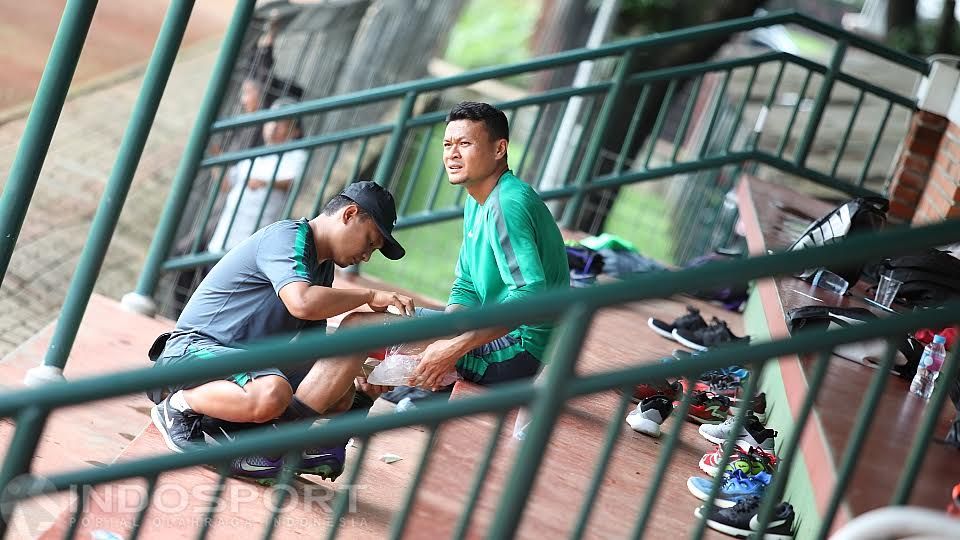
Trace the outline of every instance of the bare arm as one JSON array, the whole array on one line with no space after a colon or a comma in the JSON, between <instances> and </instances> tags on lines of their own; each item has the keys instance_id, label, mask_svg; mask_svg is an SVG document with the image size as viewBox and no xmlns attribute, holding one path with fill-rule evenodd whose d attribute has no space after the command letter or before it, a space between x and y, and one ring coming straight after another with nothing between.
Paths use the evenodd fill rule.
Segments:
<instances>
[{"instance_id":1,"label":"bare arm","mask_svg":"<svg viewBox=\"0 0 960 540\"><path fill-rule=\"evenodd\" d=\"M413 314L414 304L411 298L397 293L370 289L339 289L321 286L313 286L303 281L296 281L283 286L279 293L279 297L292 316L304 320L322 320L339 315L367 304L371 309L382 312L392 305L399 309L401 313Z\"/></svg>"},{"instance_id":2,"label":"bare arm","mask_svg":"<svg viewBox=\"0 0 960 540\"><path fill-rule=\"evenodd\" d=\"M478 347L501 337L509 333L510 329L503 327L496 327L492 328L480 329L466 332L449 340L459 353L457 356L461 356ZM446 313L456 312L469 307L458 304L448 304L445 309Z\"/></svg>"}]
</instances>

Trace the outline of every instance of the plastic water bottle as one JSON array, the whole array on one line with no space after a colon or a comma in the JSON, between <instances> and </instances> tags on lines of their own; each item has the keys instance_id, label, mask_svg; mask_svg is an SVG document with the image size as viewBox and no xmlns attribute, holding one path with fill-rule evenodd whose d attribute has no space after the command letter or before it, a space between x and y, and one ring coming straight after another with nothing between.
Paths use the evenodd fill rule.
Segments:
<instances>
[{"instance_id":1,"label":"plastic water bottle","mask_svg":"<svg viewBox=\"0 0 960 540\"><path fill-rule=\"evenodd\" d=\"M946 356L944 345L946 341L945 337L941 335L935 335L932 343L926 346L920 361L916 374L911 383L910 388L910 392L928 400L932 394L935 382L938 376Z\"/></svg>"}]
</instances>

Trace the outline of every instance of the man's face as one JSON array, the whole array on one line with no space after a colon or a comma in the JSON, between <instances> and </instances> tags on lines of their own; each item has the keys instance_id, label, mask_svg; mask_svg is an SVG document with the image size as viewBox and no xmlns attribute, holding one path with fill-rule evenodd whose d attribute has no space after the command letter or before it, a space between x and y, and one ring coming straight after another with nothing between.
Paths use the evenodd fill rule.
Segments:
<instances>
[{"instance_id":1,"label":"man's face","mask_svg":"<svg viewBox=\"0 0 960 540\"><path fill-rule=\"evenodd\" d=\"M506 154L506 139L493 140L482 121L456 120L447 124L443 143L444 149L443 160L450 184L466 186L485 179L496 173L499 161Z\"/></svg>"},{"instance_id":2,"label":"man's face","mask_svg":"<svg viewBox=\"0 0 960 540\"><path fill-rule=\"evenodd\" d=\"M242 108L244 112L248 113L257 111L260 108L262 95L261 88L257 83L249 80L244 80L241 87L241 92L240 99Z\"/></svg>"},{"instance_id":3,"label":"man's face","mask_svg":"<svg viewBox=\"0 0 960 540\"><path fill-rule=\"evenodd\" d=\"M360 213L357 205L350 205L339 211L339 221L342 226L334 239L333 260L339 267L345 267L368 261L374 251L381 248L384 242L383 236L371 218Z\"/></svg>"},{"instance_id":4,"label":"man's face","mask_svg":"<svg viewBox=\"0 0 960 540\"><path fill-rule=\"evenodd\" d=\"M284 120L267 121L263 126L263 140L269 144L279 144L287 141L291 139L296 129L292 120Z\"/></svg>"}]
</instances>

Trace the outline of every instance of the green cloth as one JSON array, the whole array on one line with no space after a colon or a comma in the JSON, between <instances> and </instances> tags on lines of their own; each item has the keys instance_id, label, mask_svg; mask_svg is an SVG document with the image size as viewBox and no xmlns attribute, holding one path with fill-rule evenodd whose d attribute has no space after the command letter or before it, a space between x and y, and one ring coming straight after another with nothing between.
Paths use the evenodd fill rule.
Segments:
<instances>
[{"instance_id":1,"label":"green cloth","mask_svg":"<svg viewBox=\"0 0 960 540\"><path fill-rule=\"evenodd\" d=\"M507 170L482 206L468 196L464 211L463 240L456 268L456 276L448 303L470 307L522 300L549 289L569 287L569 271L563 239L550 211L531 187ZM521 325L513 333L521 339L522 348L541 361L554 324ZM460 367L482 374L486 368L481 359L469 355L458 362ZM506 354L487 357L489 362L497 362L509 359Z\"/></svg>"},{"instance_id":2,"label":"green cloth","mask_svg":"<svg viewBox=\"0 0 960 540\"><path fill-rule=\"evenodd\" d=\"M579 242L582 245L593 250L608 249L616 251L628 251L639 252L635 245L628 241L618 236L608 233L604 233L600 235L585 238Z\"/></svg>"}]
</instances>

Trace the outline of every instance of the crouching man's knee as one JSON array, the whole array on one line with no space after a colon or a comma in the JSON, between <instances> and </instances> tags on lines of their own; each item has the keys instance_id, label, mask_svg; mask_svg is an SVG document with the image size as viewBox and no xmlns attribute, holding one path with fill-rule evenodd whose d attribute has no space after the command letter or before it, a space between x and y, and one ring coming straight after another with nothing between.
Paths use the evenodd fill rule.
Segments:
<instances>
[{"instance_id":1,"label":"crouching man's knee","mask_svg":"<svg viewBox=\"0 0 960 540\"><path fill-rule=\"evenodd\" d=\"M259 423L268 422L280 416L289 405L293 394L290 384L283 377L273 376L258 378L244 389L251 393L252 403L252 408L251 412L252 422Z\"/></svg>"}]
</instances>

